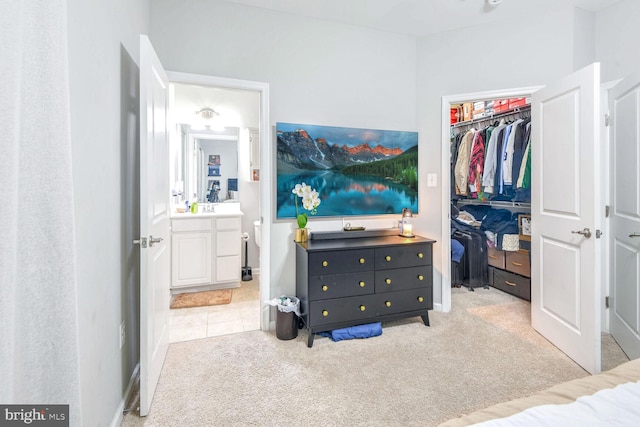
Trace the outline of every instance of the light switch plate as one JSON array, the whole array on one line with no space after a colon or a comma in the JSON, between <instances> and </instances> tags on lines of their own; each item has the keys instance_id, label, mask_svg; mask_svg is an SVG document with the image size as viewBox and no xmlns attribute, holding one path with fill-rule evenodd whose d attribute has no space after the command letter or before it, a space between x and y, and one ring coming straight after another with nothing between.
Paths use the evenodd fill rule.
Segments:
<instances>
[{"instance_id":1,"label":"light switch plate","mask_svg":"<svg viewBox=\"0 0 640 427\"><path fill-rule=\"evenodd\" d=\"M432 187L436 187L437 185L437 174L433 173L427 175L427 186Z\"/></svg>"}]
</instances>

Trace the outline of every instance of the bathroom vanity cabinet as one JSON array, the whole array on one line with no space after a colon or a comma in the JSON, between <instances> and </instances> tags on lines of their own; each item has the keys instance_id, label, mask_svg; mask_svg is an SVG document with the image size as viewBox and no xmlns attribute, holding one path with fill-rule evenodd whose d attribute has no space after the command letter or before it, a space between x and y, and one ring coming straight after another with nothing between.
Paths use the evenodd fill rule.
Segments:
<instances>
[{"instance_id":1,"label":"bathroom vanity cabinet","mask_svg":"<svg viewBox=\"0 0 640 427\"><path fill-rule=\"evenodd\" d=\"M184 288L205 286L209 289L220 289L238 286L241 279L241 214L224 214L208 213L192 214L187 213L174 216L171 220L172 228L172 290L177 289L184 290Z\"/></svg>"},{"instance_id":2,"label":"bathroom vanity cabinet","mask_svg":"<svg viewBox=\"0 0 640 427\"><path fill-rule=\"evenodd\" d=\"M425 325L429 325L428 313L433 307L433 283L432 252L433 240L420 237L406 238L394 235L386 236L306 241L296 245L296 292L300 300L302 320L309 332L308 347L312 346L315 333L362 324L387 321L420 315Z\"/></svg>"}]
</instances>

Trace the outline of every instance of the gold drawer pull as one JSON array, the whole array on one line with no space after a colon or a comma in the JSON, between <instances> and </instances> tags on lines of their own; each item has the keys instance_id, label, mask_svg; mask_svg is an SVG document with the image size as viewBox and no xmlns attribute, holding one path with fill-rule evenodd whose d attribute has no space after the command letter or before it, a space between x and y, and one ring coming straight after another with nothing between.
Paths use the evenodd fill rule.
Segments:
<instances>
[{"instance_id":1,"label":"gold drawer pull","mask_svg":"<svg viewBox=\"0 0 640 427\"><path fill-rule=\"evenodd\" d=\"M391 306L391 302L390 301L386 301L385 304L388 308L389 307Z\"/></svg>"},{"instance_id":2,"label":"gold drawer pull","mask_svg":"<svg viewBox=\"0 0 640 427\"><path fill-rule=\"evenodd\" d=\"M424 278L424 276L422 275L418 275L417 277L419 281L422 281Z\"/></svg>"},{"instance_id":3,"label":"gold drawer pull","mask_svg":"<svg viewBox=\"0 0 640 427\"><path fill-rule=\"evenodd\" d=\"M510 286L516 287L517 285L517 284L505 280L504 283Z\"/></svg>"},{"instance_id":4,"label":"gold drawer pull","mask_svg":"<svg viewBox=\"0 0 640 427\"><path fill-rule=\"evenodd\" d=\"M365 286L365 282L364 281L360 281L359 284L360 287L364 287Z\"/></svg>"},{"instance_id":5,"label":"gold drawer pull","mask_svg":"<svg viewBox=\"0 0 640 427\"><path fill-rule=\"evenodd\" d=\"M363 305L360 305L360 309L361 311L365 311L366 309L367 308Z\"/></svg>"},{"instance_id":6,"label":"gold drawer pull","mask_svg":"<svg viewBox=\"0 0 640 427\"><path fill-rule=\"evenodd\" d=\"M322 288L323 291L327 291L328 290L328 286L327 285L323 285Z\"/></svg>"},{"instance_id":7,"label":"gold drawer pull","mask_svg":"<svg viewBox=\"0 0 640 427\"><path fill-rule=\"evenodd\" d=\"M422 259L424 257L423 253L419 253L417 254L418 258Z\"/></svg>"},{"instance_id":8,"label":"gold drawer pull","mask_svg":"<svg viewBox=\"0 0 640 427\"><path fill-rule=\"evenodd\" d=\"M322 313L323 316L326 317L327 317L329 313L328 312L327 310L323 310Z\"/></svg>"},{"instance_id":9,"label":"gold drawer pull","mask_svg":"<svg viewBox=\"0 0 640 427\"><path fill-rule=\"evenodd\" d=\"M498 257L493 255L489 255L488 254L489 258L495 259L498 259Z\"/></svg>"},{"instance_id":10,"label":"gold drawer pull","mask_svg":"<svg viewBox=\"0 0 640 427\"><path fill-rule=\"evenodd\" d=\"M516 262L512 262L512 263L514 266L518 266L519 267L524 265L521 263Z\"/></svg>"},{"instance_id":11,"label":"gold drawer pull","mask_svg":"<svg viewBox=\"0 0 640 427\"><path fill-rule=\"evenodd\" d=\"M364 264L365 263L365 259L364 258L360 258L359 260L360 264Z\"/></svg>"},{"instance_id":12,"label":"gold drawer pull","mask_svg":"<svg viewBox=\"0 0 640 427\"><path fill-rule=\"evenodd\" d=\"M387 255L385 258L386 261L389 262L391 261L391 256Z\"/></svg>"},{"instance_id":13,"label":"gold drawer pull","mask_svg":"<svg viewBox=\"0 0 640 427\"><path fill-rule=\"evenodd\" d=\"M418 302L422 303L424 300L425 299L421 296L420 296L417 298Z\"/></svg>"},{"instance_id":14,"label":"gold drawer pull","mask_svg":"<svg viewBox=\"0 0 640 427\"><path fill-rule=\"evenodd\" d=\"M328 262L327 261L323 261L322 264L323 267L327 267L328 266Z\"/></svg>"},{"instance_id":15,"label":"gold drawer pull","mask_svg":"<svg viewBox=\"0 0 640 427\"><path fill-rule=\"evenodd\" d=\"M387 278L386 280L385 278L385 283L389 285L391 284L391 279Z\"/></svg>"}]
</instances>

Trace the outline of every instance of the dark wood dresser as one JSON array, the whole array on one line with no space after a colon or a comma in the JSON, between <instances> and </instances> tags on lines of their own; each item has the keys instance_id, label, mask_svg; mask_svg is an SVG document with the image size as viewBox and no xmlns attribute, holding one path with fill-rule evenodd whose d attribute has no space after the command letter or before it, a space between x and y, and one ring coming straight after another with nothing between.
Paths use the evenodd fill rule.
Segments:
<instances>
[{"instance_id":1,"label":"dark wood dresser","mask_svg":"<svg viewBox=\"0 0 640 427\"><path fill-rule=\"evenodd\" d=\"M405 238L395 235L388 235L352 238L353 234L348 234L349 238L340 238L337 232L338 237L308 241L296 244L296 295L300 300L301 318L309 333L308 347L312 347L315 333L357 325L416 316L421 316L425 325L429 325L428 310L433 309L433 283L432 246L435 241L421 237Z\"/></svg>"}]
</instances>

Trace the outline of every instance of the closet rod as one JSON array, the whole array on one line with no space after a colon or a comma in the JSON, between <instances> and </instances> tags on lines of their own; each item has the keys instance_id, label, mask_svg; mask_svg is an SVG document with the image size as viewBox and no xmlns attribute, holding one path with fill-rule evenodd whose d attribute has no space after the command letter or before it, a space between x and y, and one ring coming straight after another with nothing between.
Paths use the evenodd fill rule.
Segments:
<instances>
[{"instance_id":1,"label":"closet rod","mask_svg":"<svg viewBox=\"0 0 640 427\"><path fill-rule=\"evenodd\" d=\"M480 118L465 121L456 123L450 126L453 128L461 128L466 126L470 126L484 121L489 121L505 117L523 112L530 112L531 105L525 105L527 106L517 107L513 109L502 113L494 114Z\"/></svg>"}]
</instances>

